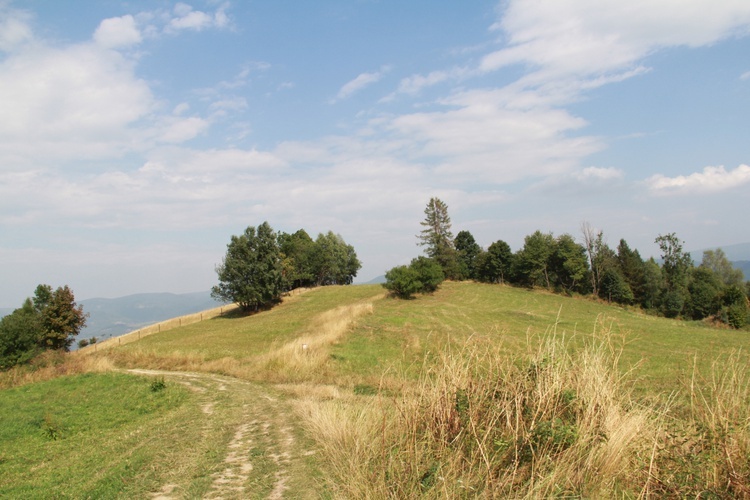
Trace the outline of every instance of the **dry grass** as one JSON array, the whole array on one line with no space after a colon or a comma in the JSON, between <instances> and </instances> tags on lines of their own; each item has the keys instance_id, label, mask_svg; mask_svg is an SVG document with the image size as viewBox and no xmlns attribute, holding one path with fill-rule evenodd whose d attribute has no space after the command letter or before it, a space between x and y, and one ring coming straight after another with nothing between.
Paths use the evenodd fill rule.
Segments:
<instances>
[{"instance_id":1,"label":"dry grass","mask_svg":"<svg viewBox=\"0 0 750 500\"><path fill-rule=\"evenodd\" d=\"M314 319L305 333L291 341L287 342L256 358L254 365L263 379L278 382L291 382L307 380L320 380L325 366L330 361L330 348L344 336L354 322L360 317L373 312L373 303L369 301L340 307L320 314Z\"/></svg>"},{"instance_id":2,"label":"dry grass","mask_svg":"<svg viewBox=\"0 0 750 500\"><path fill-rule=\"evenodd\" d=\"M54 351L47 351L36 358L28 365L17 366L5 372L0 372L0 389L13 387L50 380L58 377L93 372L101 373L116 369L110 358L102 357L92 357L76 355L76 353L66 353Z\"/></svg>"},{"instance_id":3,"label":"dry grass","mask_svg":"<svg viewBox=\"0 0 750 500\"><path fill-rule=\"evenodd\" d=\"M641 465L652 449L657 428L650 412L633 405L625 381L616 368L620 350L609 331L597 332L580 351L570 352L570 342L553 334L547 340L529 339L529 345L536 348L528 359L512 361L496 346L469 342L461 349L442 352L438 363L426 364L419 382L394 401L381 398L360 398L359 404L344 400L305 403L302 410L331 467L331 488L339 498L442 498L465 497L543 498L553 496L605 497L615 495L626 485L646 483L648 474Z\"/></svg>"}]
</instances>

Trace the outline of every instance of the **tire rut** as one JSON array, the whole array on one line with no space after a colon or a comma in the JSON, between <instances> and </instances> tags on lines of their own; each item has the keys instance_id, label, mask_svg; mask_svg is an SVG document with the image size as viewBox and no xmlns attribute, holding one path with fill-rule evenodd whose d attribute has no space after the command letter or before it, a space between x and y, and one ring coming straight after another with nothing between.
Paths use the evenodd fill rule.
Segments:
<instances>
[{"instance_id":1,"label":"tire rut","mask_svg":"<svg viewBox=\"0 0 750 500\"><path fill-rule=\"evenodd\" d=\"M309 497L311 492L294 492L290 482L300 469L294 467L297 462L307 460L312 452L303 448L295 436L300 428L289 403L270 388L237 379L208 374L139 369L131 369L129 373L159 377L183 385L199 394L200 415L206 419L205 427L212 425L211 419L237 411L240 415L230 418L232 432L224 449L223 458L210 475L207 490L200 496L207 499L262 498L275 499ZM170 500L184 497L190 478L178 478L165 484L151 495L152 500Z\"/></svg>"}]
</instances>

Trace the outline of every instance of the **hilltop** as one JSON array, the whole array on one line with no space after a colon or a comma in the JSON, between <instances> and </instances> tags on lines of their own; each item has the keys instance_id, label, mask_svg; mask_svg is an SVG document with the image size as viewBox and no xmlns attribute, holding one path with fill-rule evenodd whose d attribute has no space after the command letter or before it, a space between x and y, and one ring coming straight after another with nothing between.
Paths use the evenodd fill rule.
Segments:
<instances>
[{"instance_id":1,"label":"hilltop","mask_svg":"<svg viewBox=\"0 0 750 500\"><path fill-rule=\"evenodd\" d=\"M26 386L45 407L26 407L17 390L2 391L3 421L38 422L13 438L14 448L5 448L0 480L0 497L43 483L59 494L147 496L211 496L225 482L244 495L360 497L434 497L450 485L450 495L461 495L457 485L502 496L508 491L553 492L557 486L580 496L626 496L648 490L651 496L692 496L708 487L717 495L741 497L749 468L742 448L749 438L739 425L722 442L722 433L694 435L695 426L714 426L699 413L710 408L714 418L748 419L748 379L745 373L747 330L716 329L707 323L661 319L627 307L616 307L603 302L501 285L447 281L436 293L411 300L390 299L378 285L320 287L285 299L281 305L246 316L237 312L146 336L130 343L93 346L71 355L60 365L50 365L50 373L71 373L70 377ZM76 453L79 461L106 461L108 472L99 478L57 474L54 465ZM47 446L39 429L56 439L56 460L40 468L22 466L24 438L40 450ZM72 392L81 383L100 399L98 407L80 407L88 422L101 422L86 430L74 421L80 399ZM143 435L134 461L118 447L133 435ZM116 426L97 420L99 411L127 419ZM105 394L117 392L126 386L131 403L124 405ZM131 376L110 377L113 368L136 370ZM726 458L740 469L728 477ZM516 483L506 483L506 472L515 470ZM500 425L512 416L521 428ZM526 468L534 464L539 475L530 477ZM47 368L38 368L30 377L41 377ZM513 401L526 401L516 414ZM88 444L83 450L77 442L84 437ZM724 407L738 413L715 413ZM584 472L596 466L597 476Z\"/></svg>"}]
</instances>

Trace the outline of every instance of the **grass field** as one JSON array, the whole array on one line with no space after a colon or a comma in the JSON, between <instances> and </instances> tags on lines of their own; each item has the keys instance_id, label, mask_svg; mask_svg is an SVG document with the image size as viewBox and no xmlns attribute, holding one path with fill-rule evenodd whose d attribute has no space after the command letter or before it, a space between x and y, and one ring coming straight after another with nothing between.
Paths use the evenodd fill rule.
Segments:
<instances>
[{"instance_id":1,"label":"grass field","mask_svg":"<svg viewBox=\"0 0 750 500\"><path fill-rule=\"evenodd\" d=\"M149 392L149 380L117 373L70 376L0 391L2 418L26 422L25 427L0 435L0 497L31 484L46 484L61 496L75 492L116 492L132 499L169 487L165 498L211 496L212 485L242 421L249 419L252 398L277 401L263 408L270 430L284 417L284 432L263 446L282 448L283 441L297 443L286 451L265 456L258 447L249 447L257 471L240 474L245 494L259 497L315 491L314 496L378 498L504 496L737 497L750 497L750 385L746 369L749 332L721 329L703 323L668 320L590 300L504 286L446 282L436 294L405 301L385 297L381 286L324 287L291 297L274 308L248 316L231 314L145 337L137 342L73 355L68 362L100 367L145 368L227 375L252 383L230 384L235 398L245 405L232 404L213 387L221 402L173 384L163 394ZM66 480L56 482L48 472L71 463L106 464L111 476L67 468ZM116 401L98 417L87 401L109 401L114 390L141 404ZM149 442L126 454L115 445L129 435L147 436ZM70 406L70 410L43 407L42 400ZM211 429L217 445L206 445L205 429ZM70 443L93 438L91 446L73 448ZM204 443L199 455L186 440ZM217 409L206 418L205 404ZM185 430L179 436L169 425ZM92 420L88 427L73 422ZM306 476L315 486L304 486Z\"/></svg>"}]
</instances>

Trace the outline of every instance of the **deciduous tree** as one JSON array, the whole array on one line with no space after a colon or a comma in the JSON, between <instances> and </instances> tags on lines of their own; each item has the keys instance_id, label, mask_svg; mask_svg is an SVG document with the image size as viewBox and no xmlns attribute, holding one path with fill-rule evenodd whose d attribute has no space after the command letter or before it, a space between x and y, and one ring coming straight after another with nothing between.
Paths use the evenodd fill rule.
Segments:
<instances>
[{"instance_id":1,"label":"deciduous tree","mask_svg":"<svg viewBox=\"0 0 750 500\"><path fill-rule=\"evenodd\" d=\"M220 300L237 303L243 310L253 310L276 301L280 298L282 290L282 267L281 252L277 243L276 235L267 221L256 228L249 226L241 236L232 236L222 263L216 269L220 283L212 288L212 296Z\"/></svg>"}]
</instances>

